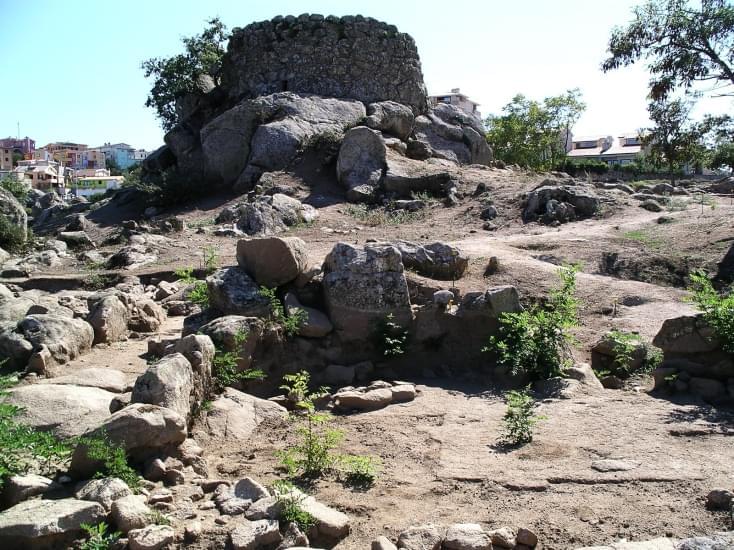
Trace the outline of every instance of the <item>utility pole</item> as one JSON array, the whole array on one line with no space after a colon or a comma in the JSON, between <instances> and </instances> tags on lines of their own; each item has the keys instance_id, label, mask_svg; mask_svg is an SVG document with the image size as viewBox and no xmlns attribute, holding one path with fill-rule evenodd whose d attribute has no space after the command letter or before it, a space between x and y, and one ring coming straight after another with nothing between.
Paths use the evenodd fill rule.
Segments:
<instances>
[{"instance_id":1,"label":"utility pole","mask_svg":"<svg viewBox=\"0 0 734 550\"><path fill-rule=\"evenodd\" d=\"M17 123L17 138L19 141L20 137L20 133L19 124L19 120Z\"/></svg>"}]
</instances>

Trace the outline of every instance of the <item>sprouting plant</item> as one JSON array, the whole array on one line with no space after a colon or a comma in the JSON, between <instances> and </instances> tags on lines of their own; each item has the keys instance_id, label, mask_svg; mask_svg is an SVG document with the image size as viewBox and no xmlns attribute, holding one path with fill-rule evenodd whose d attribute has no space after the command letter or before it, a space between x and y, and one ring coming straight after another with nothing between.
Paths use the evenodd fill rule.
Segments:
<instances>
[{"instance_id":1,"label":"sprouting plant","mask_svg":"<svg viewBox=\"0 0 734 550\"><path fill-rule=\"evenodd\" d=\"M219 256L215 248L211 246L204 249L204 269L206 274L209 275L215 272L219 265Z\"/></svg>"},{"instance_id":2,"label":"sprouting plant","mask_svg":"<svg viewBox=\"0 0 734 550\"><path fill-rule=\"evenodd\" d=\"M128 464L125 450L120 446L110 441L106 434L100 434L93 436L84 436L79 439L79 444L86 447L87 456L92 460L101 463L101 468L95 474L96 478L109 477L115 477L120 479L126 483L133 491L137 491L140 486L140 477L136 471Z\"/></svg>"},{"instance_id":3,"label":"sprouting plant","mask_svg":"<svg viewBox=\"0 0 734 550\"><path fill-rule=\"evenodd\" d=\"M391 313L378 322L375 333L375 340L378 348L384 357L394 357L402 355L405 351L408 337L408 330L393 320L395 316Z\"/></svg>"},{"instance_id":4,"label":"sprouting plant","mask_svg":"<svg viewBox=\"0 0 734 550\"><path fill-rule=\"evenodd\" d=\"M561 285L550 293L549 301L545 306L535 305L516 313L501 313L500 318L499 335L492 335L483 351L494 354L498 364L509 367L513 374L526 373L533 379L545 379L561 375L570 363L572 358L570 346L573 339L568 330L578 325L577 309L578 305L575 295L577 266L564 266L559 271Z\"/></svg>"},{"instance_id":5,"label":"sprouting plant","mask_svg":"<svg viewBox=\"0 0 734 550\"><path fill-rule=\"evenodd\" d=\"M171 526L171 521L168 516L165 515L160 511L156 509L151 509L149 516L151 522L156 525L164 525Z\"/></svg>"},{"instance_id":6,"label":"sprouting plant","mask_svg":"<svg viewBox=\"0 0 734 550\"><path fill-rule=\"evenodd\" d=\"M81 523L80 526L88 538L79 546L80 550L108 550L121 536L120 531L108 532L109 527L106 523L102 522L95 525L85 523Z\"/></svg>"},{"instance_id":7,"label":"sprouting plant","mask_svg":"<svg viewBox=\"0 0 734 550\"><path fill-rule=\"evenodd\" d=\"M662 352L658 349L644 342L638 334L612 330L607 336L612 345L613 362L611 366L612 372L616 375L626 378L633 374L633 372L649 372L657 368L662 361ZM634 369L635 358L635 354L639 354L639 365Z\"/></svg>"},{"instance_id":8,"label":"sprouting plant","mask_svg":"<svg viewBox=\"0 0 734 550\"><path fill-rule=\"evenodd\" d=\"M213 362L214 374L217 386L220 391L229 386L233 386L238 383L250 380L263 380L266 376L262 370L256 369L239 369L239 363L242 357L242 351L249 335L248 331L244 329L240 329L235 333L234 340L234 350L230 351L226 351L221 348L217 348Z\"/></svg>"},{"instance_id":9,"label":"sprouting plant","mask_svg":"<svg viewBox=\"0 0 734 550\"><path fill-rule=\"evenodd\" d=\"M272 488L275 496L281 508L281 513L280 517L282 521L296 523L302 531L307 532L315 523L315 518L309 513L303 509L303 503L306 498L306 496L295 488L291 483L283 480L279 480L273 483Z\"/></svg>"},{"instance_id":10,"label":"sprouting plant","mask_svg":"<svg viewBox=\"0 0 734 550\"><path fill-rule=\"evenodd\" d=\"M504 430L500 440L505 444L512 446L518 446L532 441L534 425L538 422L545 419L545 417L533 414L534 404L534 400L529 394L527 390L511 390L505 396L507 405L507 409L503 418Z\"/></svg>"},{"instance_id":11,"label":"sprouting plant","mask_svg":"<svg viewBox=\"0 0 734 550\"><path fill-rule=\"evenodd\" d=\"M338 458L332 451L343 438L343 432L327 427L332 415L325 413L317 413L314 401L329 394L327 389L323 387L312 393L309 388L310 376L308 372L302 371L295 374L288 374L283 377L284 383L280 388L287 391L289 399L295 403L296 412L300 413L293 416L295 420L306 420L298 428L298 432L301 437L301 442L293 447L279 453L280 460L290 476L300 474L310 477L317 477L333 467Z\"/></svg>"},{"instance_id":12,"label":"sprouting plant","mask_svg":"<svg viewBox=\"0 0 734 550\"><path fill-rule=\"evenodd\" d=\"M730 354L734 354L734 294L730 288L721 294L717 292L707 274L700 270L690 274L691 283L689 290L692 294L689 300L695 304L702 312L705 322L712 328L717 339L721 346L722 350Z\"/></svg>"},{"instance_id":13,"label":"sprouting plant","mask_svg":"<svg viewBox=\"0 0 734 550\"><path fill-rule=\"evenodd\" d=\"M197 280L193 283L193 287L188 292L188 299L193 303L205 309L209 306L209 293L207 284L205 281Z\"/></svg>"},{"instance_id":14,"label":"sprouting plant","mask_svg":"<svg viewBox=\"0 0 734 550\"><path fill-rule=\"evenodd\" d=\"M308 319L308 315L306 311L301 309L290 310L287 316L286 316L284 307L276 293L276 289L272 289L261 285L260 290L260 295L269 300L271 313L270 320L270 324L280 326L287 337L295 336L303 325Z\"/></svg>"},{"instance_id":15,"label":"sprouting plant","mask_svg":"<svg viewBox=\"0 0 734 550\"><path fill-rule=\"evenodd\" d=\"M174 273L178 279L180 281L185 284L191 284L197 281L196 277L194 277L193 272L193 267L187 267L185 268L180 268L175 270Z\"/></svg>"}]
</instances>

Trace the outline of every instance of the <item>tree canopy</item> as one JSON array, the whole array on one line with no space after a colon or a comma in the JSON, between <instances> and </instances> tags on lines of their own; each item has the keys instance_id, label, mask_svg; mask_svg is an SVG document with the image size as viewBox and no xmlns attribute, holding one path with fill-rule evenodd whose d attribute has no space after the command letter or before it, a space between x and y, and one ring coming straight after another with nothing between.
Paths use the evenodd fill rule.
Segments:
<instances>
[{"instance_id":1,"label":"tree canopy","mask_svg":"<svg viewBox=\"0 0 734 550\"><path fill-rule=\"evenodd\" d=\"M734 95L734 7L726 0L701 0L699 7L691 7L689 0L650 0L634 9L634 19L625 27L618 27L613 30L608 46L609 57L601 64L604 72L631 65L643 59L648 61L647 67L651 75L650 85L650 96L652 100L666 99L672 91L681 88L689 92L696 83L709 83L707 92L716 95Z\"/></svg>"},{"instance_id":2,"label":"tree canopy","mask_svg":"<svg viewBox=\"0 0 734 550\"><path fill-rule=\"evenodd\" d=\"M222 59L225 52L225 43L228 38L227 28L217 17L207 21L207 27L201 34L182 38L185 52L168 58L150 58L141 64L146 78L153 77L154 81L145 105L154 109L164 129L169 131L178 121L178 113L176 107L176 100L183 95L198 91L198 80L203 76L211 77L216 85L219 81Z\"/></svg>"},{"instance_id":3,"label":"tree canopy","mask_svg":"<svg viewBox=\"0 0 734 550\"><path fill-rule=\"evenodd\" d=\"M539 170L550 168L565 157L567 144L572 127L584 111L586 106L581 99L581 93L577 88L560 95L546 98L541 102L531 100L521 94L516 95L503 109L503 115L491 115L485 120L488 128L487 139L493 150L495 158L510 164L515 164Z\"/></svg>"}]
</instances>

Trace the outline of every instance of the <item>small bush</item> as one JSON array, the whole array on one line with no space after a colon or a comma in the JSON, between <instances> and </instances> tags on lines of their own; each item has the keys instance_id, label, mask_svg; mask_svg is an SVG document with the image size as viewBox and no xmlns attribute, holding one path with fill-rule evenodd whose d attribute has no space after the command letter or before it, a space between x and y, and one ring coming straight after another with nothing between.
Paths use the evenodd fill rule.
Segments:
<instances>
[{"instance_id":1,"label":"small bush","mask_svg":"<svg viewBox=\"0 0 734 550\"><path fill-rule=\"evenodd\" d=\"M302 504L306 497L297 491L295 487L290 483L282 480L278 480L273 485L273 491L282 509L280 520L286 523L292 522L297 524L302 531L306 532L315 525L315 518L303 509Z\"/></svg>"},{"instance_id":2,"label":"small bush","mask_svg":"<svg viewBox=\"0 0 734 550\"><path fill-rule=\"evenodd\" d=\"M156 509L152 509L149 516L151 522L156 525L163 525L170 526L172 523L168 516L164 515L162 512Z\"/></svg>"},{"instance_id":3,"label":"small bush","mask_svg":"<svg viewBox=\"0 0 734 550\"><path fill-rule=\"evenodd\" d=\"M207 275L210 275L216 271L219 265L219 255L214 247L207 247L204 251L204 270Z\"/></svg>"},{"instance_id":4,"label":"small bush","mask_svg":"<svg viewBox=\"0 0 734 550\"><path fill-rule=\"evenodd\" d=\"M560 376L571 361L570 343L574 340L568 331L578 325L577 310L578 306L575 296L577 266L564 266L559 271L561 282L560 287L552 291L546 306L534 305L523 311L516 313L503 313L500 317L499 335L492 335L483 351L494 354L499 365L509 367L513 375L524 373L534 380L545 379Z\"/></svg>"},{"instance_id":5,"label":"small bush","mask_svg":"<svg viewBox=\"0 0 734 550\"><path fill-rule=\"evenodd\" d=\"M108 532L109 526L105 523L100 523L93 525L81 522L80 527L88 538L79 546L80 550L108 550L112 545L118 541L121 536L121 532L117 531L113 532Z\"/></svg>"},{"instance_id":6,"label":"small bush","mask_svg":"<svg viewBox=\"0 0 734 550\"><path fill-rule=\"evenodd\" d=\"M0 247L7 251L17 253L23 252L26 247L26 236L22 228L13 222L6 216L0 213Z\"/></svg>"},{"instance_id":7,"label":"small bush","mask_svg":"<svg viewBox=\"0 0 734 550\"><path fill-rule=\"evenodd\" d=\"M734 295L729 287L724 293L720 294L715 290L707 274L699 270L690 274L691 283L689 290L692 294L690 299L703 313L703 317L706 322L713 330L721 346L722 350L730 354L734 354Z\"/></svg>"},{"instance_id":8,"label":"small bush","mask_svg":"<svg viewBox=\"0 0 734 550\"><path fill-rule=\"evenodd\" d=\"M240 330L235 335L235 351L227 351L217 348L213 362L214 374L217 387L221 391L226 387L235 385L241 382L252 380L263 380L266 376L262 370L256 369L241 370L238 365L241 358L241 350L248 337L248 332L245 330Z\"/></svg>"},{"instance_id":9,"label":"small bush","mask_svg":"<svg viewBox=\"0 0 734 550\"><path fill-rule=\"evenodd\" d=\"M345 480L348 484L363 487L367 487L373 485L379 472L380 464L379 459L370 456L348 455L342 455L340 458L341 471L345 478Z\"/></svg>"},{"instance_id":10,"label":"small bush","mask_svg":"<svg viewBox=\"0 0 734 550\"><path fill-rule=\"evenodd\" d=\"M284 375L282 389L287 391L289 398L295 402L296 410L300 413L292 417L296 421L304 421L304 425L298 426L298 432L301 438L301 442L293 447L278 454L282 464L290 476L301 474L307 477L317 477L329 470L337 463L338 456L332 452L343 438L343 432L328 427L328 423L331 419L331 415L327 413L316 413L314 401L328 394L326 388L321 388L314 392L309 391L310 374L304 370L296 374Z\"/></svg>"},{"instance_id":11,"label":"small bush","mask_svg":"<svg viewBox=\"0 0 734 550\"><path fill-rule=\"evenodd\" d=\"M11 193L14 197L21 205L25 205L30 189L27 185L14 176L8 176L0 180L0 187Z\"/></svg>"},{"instance_id":12,"label":"small bush","mask_svg":"<svg viewBox=\"0 0 734 550\"><path fill-rule=\"evenodd\" d=\"M534 425L541 420L545 420L543 416L533 415L534 401L527 390L520 391L512 390L506 394L507 409L503 418L504 430L500 440L505 444L511 446L518 446L532 441Z\"/></svg>"},{"instance_id":13,"label":"small bush","mask_svg":"<svg viewBox=\"0 0 734 550\"><path fill-rule=\"evenodd\" d=\"M102 469L95 473L95 478L112 477L117 477L126 483L133 491L137 491L140 486L140 478L137 472L128 464L125 450L121 447L113 443L104 435L90 437L83 437L79 439L79 443L85 446L87 450L87 454L90 459L102 463Z\"/></svg>"},{"instance_id":14,"label":"small bush","mask_svg":"<svg viewBox=\"0 0 734 550\"><path fill-rule=\"evenodd\" d=\"M197 280L193 283L193 287L188 292L188 299L193 303L200 306L201 308L205 309L209 307L209 293L207 284L205 281Z\"/></svg>"},{"instance_id":15,"label":"small bush","mask_svg":"<svg viewBox=\"0 0 734 550\"><path fill-rule=\"evenodd\" d=\"M601 378L606 374L614 374L623 378L627 378L636 372L641 373L645 373L650 372L659 366L662 361L662 352L657 348L643 342L641 338L638 334L613 330L606 336L611 340L612 346L612 352L614 357L611 372L602 372L598 373ZM633 368L634 355L638 349L642 351L641 363L637 369Z\"/></svg>"},{"instance_id":16,"label":"small bush","mask_svg":"<svg viewBox=\"0 0 734 550\"><path fill-rule=\"evenodd\" d=\"M283 305L276 294L276 289L272 289L261 285L260 290L260 295L268 299L270 304L271 314L269 321L270 326L278 326L282 328L286 336L290 338L297 334L302 326L308 319L308 315L305 310L297 309L286 316Z\"/></svg>"},{"instance_id":17,"label":"small bush","mask_svg":"<svg viewBox=\"0 0 734 550\"><path fill-rule=\"evenodd\" d=\"M394 321L394 316L391 312L383 319L379 321L376 328L374 337L378 348L384 357L396 357L404 354L406 348L408 336L408 330Z\"/></svg>"},{"instance_id":18,"label":"small bush","mask_svg":"<svg viewBox=\"0 0 734 550\"><path fill-rule=\"evenodd\" d=\"M363 204L350 204L344 209L346 214L370 226L391 225L400 225L417 221L424 219L427 214L423 211L419 211L413 212L401 209L396 209L390 205L386 207L369 207Z\"/></svg>"},{"instance_id":19,"label":"small bush","mask_svg":"<svg viewBox=\"0 0 734 550\"><path fill-rule=\"evenodd\" d=\"M175 270L174 273L180 282L186 284L190 284L196 282L197 278L193 274L193 267L187 267L185 268L180 268Z\"/></svg>"}]
</instances>

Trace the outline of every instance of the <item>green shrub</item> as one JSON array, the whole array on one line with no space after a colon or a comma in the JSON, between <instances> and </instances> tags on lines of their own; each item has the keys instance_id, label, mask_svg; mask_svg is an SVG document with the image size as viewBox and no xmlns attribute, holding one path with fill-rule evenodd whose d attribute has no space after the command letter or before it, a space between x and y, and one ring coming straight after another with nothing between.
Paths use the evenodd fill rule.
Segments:
<instances>
[{"instance_id":1,"label":"green shrub","mask_svg":"<svg viewBox=\"0 0 734 550\"><path fill-rule=\"evenodd\" d=\"M204 249L204 270L207 275L210 275L216 271L219 265L219 255L214 247L211 246Z\"/></svg>"},{"instance_id":2,"label":"green shrub","mask_svg":"<svg viewBox=\"0 0 734 550\"><path fill-rule=\"evenodd\" d=\"M734 295L729 287L724 293L720 294L715 290L707 274L699 270L690 274L691 283L689 290L692 294L690 300L702 311L704 320L713 330L723 350L730 354L734 354Z\"/></svg>"},{"instance_id":3,"label":"green shrub","mask_svg":"<svg viewBox=\"0 0 734 550\"><path fill-rule=\"evenodd\" d=\"M197 280L193 283L193 287L188 292L188 299L193 303L200 306L201 308L205 309L209 307L209 293L207 284L205 281Z\"/></svg>"},{"instance_id":4,"label":"green shrub","mask_svg":"<svg viewBox=\"0 0 734 550\"><path fill-rule=\"evenodd\" d=\"M302 504L306 497L301 493L289 482L282 480L278 480L272 486L274 494L282 510L280 518L283 522L288 523L292 522L297 524L300 529L304 532L308 532L315 524L315 518L303 509Z\"/></svg>"},{"instance_id":5,"label":"green shrub","mask_svg":"<svg viewBox=\"0 0 734 550\"><path fill-rule=\"evenodd\" d=\"M546 418L533 414L534 404L534 400L529 394L527 390L518 391L513 389L506 394L507 409L503 418L504 429L501 440L504 444L512 446L518 446L532 441L534 427L537 422Z\"/></svg>"},{"instance_id":6,"label":"green shrub","mask_svg":"<svg viewBox=\"0 0 734 550\"><path fill-rule=\"evenodd\" d=\"M609 172L609 166L605 161L589 160L574 160L567 158L563 162L556 165L554 169L565 172L573 176L586 173L593 174L603 174Z\"/></svg>"},{"instance_id":7,"label":"green shrub","mask_svg":"<svg viewBox=\"0 0 734 550\"><path fill-rule=\"evenodd\" d=\"M658 349L644 342L638 334L625 332L616 330L612 330L606 337L612 342L613 363L611 372L600 372L597 374L601 377L607 374L614 374L623 378L627 378L636 372L645 373L650 372L659 366L662 361L662 352ZM635 353L638 349L641 350L641 362L638 368L633 369L633 362Z\"/></svg>"},{"instance_id":8,"label":"green shrub","mask_svg":"<svg viewBox=\"0 0 734 550\"><path fill-rule=\"evenodd\" d=\"M180 268L175 270L174 273L180 282L186 284L190 284L196 282L197 278L193 275L193 271L194 271L193 267L187 267L185 268Z\"/></svg>"},{"instance_id":9,"label":"green shrub","mask_svg":"<svg viewBox=\"0 0 734 550\"><path fill-rule=\"evenodd\" d=\"M578 306L575 294L577 266L564 266L559 271L561 282L560 287L552 291L546 305L533 305L519 313L504 313L500 315L499 335L491 336L487 346L482 350L494 355L498 364L509 368L513 374L525 373L533 380L545 379L560 376L571 361L570 345L574 338L567 332L578 324L577 310Z\"/></svg>"},{"instance_id":10,"label":"green shrub","mask_svg":"<svg viewBox=\"0 0 734 550\"><path fill-rule=\"evenodd\" d=\"M374 337L376 345L384 357L396 357L404 354L406 348L408 336L408 330L394 321L394 316L391 312L383 319L378 322L375 331Z\"/></svg>"},{"instance_id":11,"label":"green shrub","mask_svg":"<svg viewBox=\"0 0 734 550\"><path fill-rule=\"evenodd\" d=\"M248 332L245 330L240 330L235 335L235 350L231 351L226 351L220 348L217 348L213 362L214 376L218 390L222 391L225 387L232 386L244 381L253 380L263 380L266 376L262 370L256 369L251 369L241 370L239 367L242 349L248 337Z\"/></svg>"},{"instance_id":12,"label":"green shrub","mask_svg":"<svg viewBox=\"0 0 734 550\"><path fill-rule=\"evenodd\" d=\"M23 252L26 247L26 235L21 227L14 223L6 216L0 213L0 247L7 251L17 253Z\"/></svg>"},{"instance_id":13,"label":"green shrub","mask_svg":"<svg viewBox=\"0 0 734 550\"><path fill-rule=\"evenodd\" d=\"M300 443L278 454L281 462L290 476L301 474L307 477L318 477L333 467L338 460L338 455L332 452L343 438L343 432L327 427L332 415L325 413L316 413L314 401L329 394L327 389L323 387L313 393L309 389L310 375L305 370L295 374L290 374L283 377L284 383L280 388L288 392L289 398L295 402L296 409L299 414L292 416L294 420L304 422L297 428L301 439Z\"/></svg>"},{"instance_id":14,"label":"green shrub","mask_svg":"<svg viewBox=\"0 0 734 550\"><path fill-rule=\"evenodd\" d=\"M286 336L290 338L297 334L302 326L308 319L308 315L305 310L299 309L292 311L286 316L283 305L276 294L276 289L272 289L261 285L259 294L269 300L270 308L271 312L269 322L269 326L277 326L281 327Z\"/></svg>"},{"instance_id":15,"label":"green shrub","mask_svg":"<svg viewBox=\"0 0 734 550\"><path fill-rule=\"evenodd\" d=\"M113 532L108 532L109 526L105 523L100 523L93 525L81 522L80 527L88 538L79 546L80 550L108 550L112 545L118 541L121 536L121 532L117 531Z\"/></svg>"},{"instance_id":16,"label":"green shrub","mask_svg":"<svg viewBox=\"0 0 734 550\"><path fill-rule=\"evenodd\" d=\"M97 436L87 436L79 438L79 444L85 446L87 451L87 456L92 460L101 463L101 469L95 473L95 478L111 477L115 477L120 479L126 483L133 491L137 491L140 486L140 478L137 472L128 464L125 450L121 447L111 442L106 435L101 435Z\"/></svg>"},{"instance_id":17,"label":"green shrub","mask_svg":"<svg viewBox=\"0 0 734 550\"><path fill-rule=\"evenodd\" d=\"M379 459L370 456L348 455L342 455L339 460L341 473L343 474L347 483L356 486L365 487L373 485L379 472L380 464Z\"/></svg>"},{"instance_id":18,"label":"green shrub","mask_svg":"<svg viewBox=\"0 0 734 550\"><path fill-rule=\"evenodd\" d=\"M14 176L7 176L0 181L0 187L10 192L21 205L25 205L30 189L27 185Z\"/></svg>"},{"instance_id":19,"label":"green shrub","mask_svg":"<svg viewBox=\"0 0 734 550\"><path fill-rule=\"evenodd\" d=\"M424 219L426 215L425 211L421 210L413 212L401 209L395 209L391 203L386 207L369 207L364 204L348 204L345 209L344 213L370 226L391 225L400 225Z\"/></svg>"}]
</instances>

